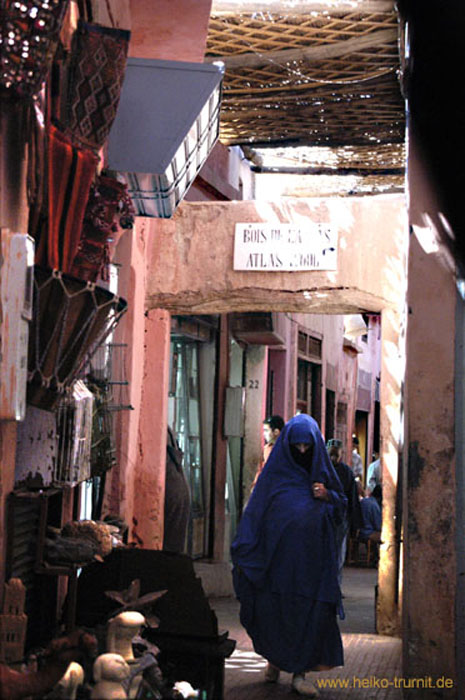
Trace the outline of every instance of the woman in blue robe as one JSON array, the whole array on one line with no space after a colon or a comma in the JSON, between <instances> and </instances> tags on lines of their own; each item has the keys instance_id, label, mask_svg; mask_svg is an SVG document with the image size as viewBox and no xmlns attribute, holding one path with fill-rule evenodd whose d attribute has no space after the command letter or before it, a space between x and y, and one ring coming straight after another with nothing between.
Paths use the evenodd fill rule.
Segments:
<instances>
[{"instance_id":1,"label":"woman in blue robe","mask_svg":"<svg viewBox=\"0 0 465 700\"><path fill-rule=\"evenodd\" d=\"M293 689L302 694L316 696L316 690L305 678L305 671L324 670L343 664L343 648L335 614L343 616L338 576L338 559L335 541L335 527L344 515L346 502L340 481L329 458L317 422L309 416L301 414L290 420L281 432L265 467L257 482L240 522L231 550L232 554L234 587L241 606L240 619L253 642L255 651L267 659L266 680L277 681L280 669L293 674Z\"/></svg>"}]
</instances>

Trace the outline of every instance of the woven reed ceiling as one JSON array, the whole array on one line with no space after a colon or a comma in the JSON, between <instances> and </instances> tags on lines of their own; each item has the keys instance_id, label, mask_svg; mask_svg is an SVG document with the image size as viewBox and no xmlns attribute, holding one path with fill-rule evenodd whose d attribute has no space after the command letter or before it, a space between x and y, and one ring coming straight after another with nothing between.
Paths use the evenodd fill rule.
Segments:
<instances>
[{"instance_id":1,"label":"woven reed ceiling","mask_svg":"<svg viewBox=\"0 0 465 700\"><path fill-rule=\"evenodd\" d=\"M324 147L330 154L329 169L358 168L364 174L401 178L399 170L404 164L405 109L399 82L399 23L394 3L389 0L334 0L311 2L293 0L250 2L214 0L207 41L206 61L223 60L226 68L222 106L220 140L225 144L258 147L277 147L276 155L286 146L306 146L303 164L301 148L294 149L299 166L312 164L312 147ZM265 162L262 148L260 157Z\"/></svg>"}]
</instances>

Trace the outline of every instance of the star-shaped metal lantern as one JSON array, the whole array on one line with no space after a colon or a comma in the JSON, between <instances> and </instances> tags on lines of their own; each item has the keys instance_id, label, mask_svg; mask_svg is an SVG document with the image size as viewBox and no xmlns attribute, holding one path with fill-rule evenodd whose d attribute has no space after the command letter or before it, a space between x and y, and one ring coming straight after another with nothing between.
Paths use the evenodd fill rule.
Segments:
<instances>
[{"instance_id":1,"label":"star-shaped metal lantern","mask_svg":"<svg viewBox=\"0 0 465 700\"><path fill-rule=\"evenodd\" d=\"M165 594L167 590L163 590L140 595L140 579L134 579L127 588L121 591L105 591L105 595L115 601L120 603L121 607L111 612L111 618L127 610L135 610L144 611L144 615L148 624L152 627L158 627L159 619L148 611L146 613L145 609Z\"/></svg>"}]
</instances>

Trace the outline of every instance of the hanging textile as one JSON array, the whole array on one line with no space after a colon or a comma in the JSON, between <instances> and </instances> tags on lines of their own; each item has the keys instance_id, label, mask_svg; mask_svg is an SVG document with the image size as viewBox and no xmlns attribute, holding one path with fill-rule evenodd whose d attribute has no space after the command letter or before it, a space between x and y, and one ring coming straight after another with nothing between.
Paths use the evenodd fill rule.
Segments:
<instances>
[{"instance_id":1,"label":"hanging textile","mask_svg":"<svg viewBox=\"0 0 465 700\"><path fill-rule=\"evenodd\" d=\"M51 124L48 131L48 232L46 257L41 255L42 251L40 246L38 260L43 261L45 257L48 266L66 273L70 271L77 251L81 235L82 224L92 182L95 175L98 159L90 150L74 147L67 137Z\"/></svg>"},{"instance_id":2,"label":"hanging textile","mask_svg":"<svg viewBox=\"0 0 465 700\"><path fill-rule=\"evenodd\" d=\"M68 86L66 112L66 125L76 139L89 146L98 149L103 146L114 120L120 96L125 71L130 32L125 30L115 29L85 22L80 20L73 39Z\"/></svg>"},{"instance_id":3,"label":"hanging textile","mask_svg":"<svg viewBox=\"0 0 465 700\"><path fill-rule=\"evenodd\" d=\"M0 89L21 97L29 97L37 94L49 70L57 46L64 17L68 4L68 0L22 0L18 2L6 0L0 10L0 66Z\"/></svg>"},{"instance_id":4,"label":"hanging textile","mask_svg":"<svg viewBox=\"0 0 465 700\"><path fill-rule=\"evenodd\" d=\"M87 281L96 281L99 276L105 277L106 269L110 259L110 245L114 245L120 227L124 229L132 227L134 210L125 185L112 178L102 175L97 178L95 183L91 187L88 203L85 213L79 245L70 272L74 276Z\"/></svg>"},{"instance_id":5,"label":"hanging textile","mask_svg":"<svg viewBox=\"0 0 465 700\"><path fill-rule=\"evenodd\" d=\"M34 99L30 115L27 145L27 162L28 166L27 175L27 194L29 209L27 232L35 239L35 260L46 266L46 259L41 258L41 255L46 254L47 226L47 179L46 174L47 148L46 127L45 123L46 99L45 89L43 88Z\"/></svg>"}]
</instances>

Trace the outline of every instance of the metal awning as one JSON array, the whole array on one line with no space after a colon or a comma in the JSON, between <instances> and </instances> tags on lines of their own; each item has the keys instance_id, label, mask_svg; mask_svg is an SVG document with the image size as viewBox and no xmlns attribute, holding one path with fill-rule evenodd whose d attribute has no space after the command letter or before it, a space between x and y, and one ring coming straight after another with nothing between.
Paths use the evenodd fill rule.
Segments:
<instances>
[{"instance_id":1,"label":"metal awning","mask_svg":"<svg viewBox=\"0 0 465 700\"><path fill-rule=\"evenodd\" d=\"M193 63L134 58L130 58L128 62L119 107L109 138L108 163L110 169L117 171L127 184L138 215L167 218L171 216L189 188L218 138L223 66L216 64L208 65Z\"/></svg>"}]
</instances>

